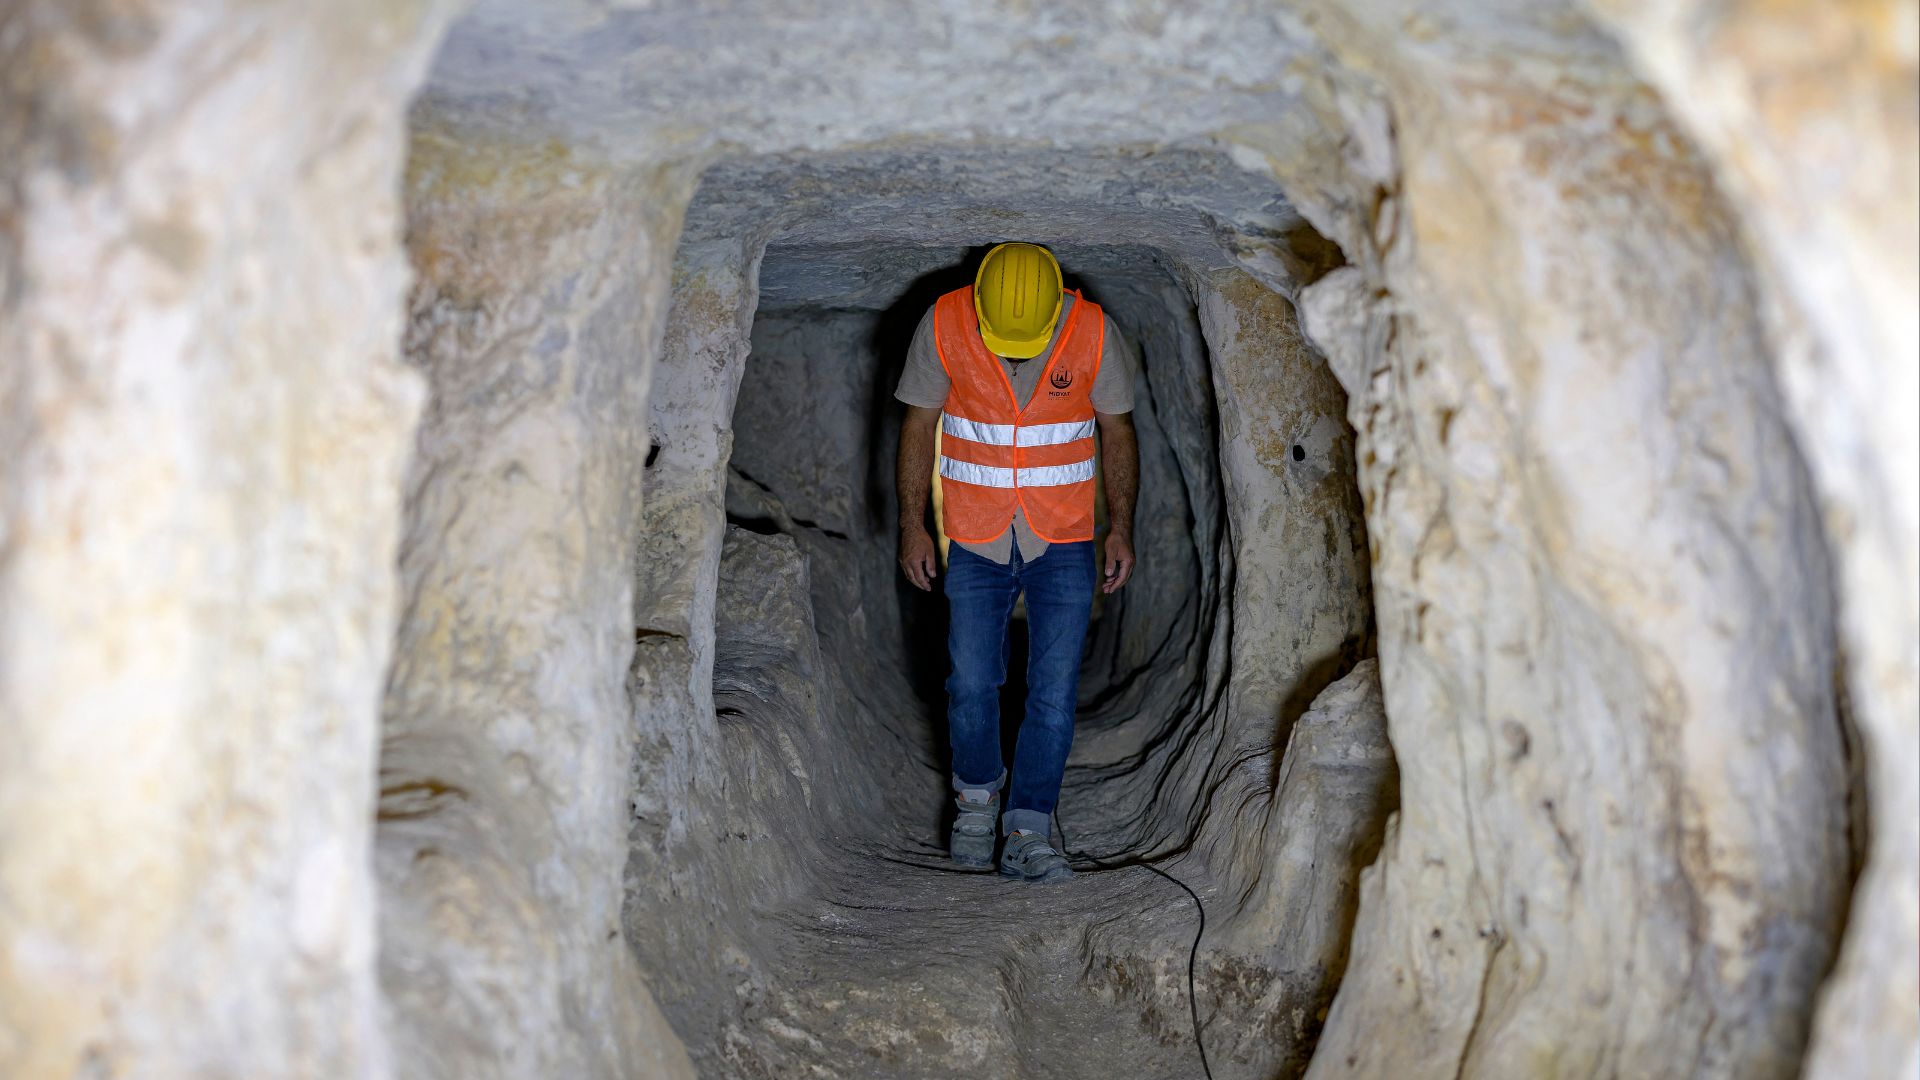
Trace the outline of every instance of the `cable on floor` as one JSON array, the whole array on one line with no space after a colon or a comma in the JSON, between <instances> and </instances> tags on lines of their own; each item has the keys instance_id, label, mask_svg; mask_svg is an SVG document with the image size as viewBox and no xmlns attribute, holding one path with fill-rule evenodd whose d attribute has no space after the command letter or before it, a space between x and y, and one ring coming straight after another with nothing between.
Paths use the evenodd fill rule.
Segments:
<instances>
[{"instance_id":1,"label":"cable on floor","mask_svg":"<svg viewBox=\"0 0 1920 1080\"><path fill-rule=\"evenodd\" d=\"M1206 1080L1213 1080L1202 1038L1197 1009L1196 977L1197 953L1205 932L1206 920L1204 905L1195 890L1176 877L1145 860L1137 857L1116 858L1112 856L1099 858L1071 852L1067 833L1056 809L1053 815L1053 822L1061 837L1063 851L1072 867L1076 861L1090 873L1109 872L1142 867L1177 886L1191 898L1198 914L1198 926L1190 947L1187 968L1187 984L1192 1032Z\"/></svg>"},{"instance_id":2,"label":"cable on floor","mask_svg":"<svg viewBox=\"0 0 1920 1080\"><path fill-rule=\"evenodd\" d=\"M1132 856L1115 856L1095 857L1071 852L1067 833L1056 810L1052 816L1053 824L1060 833L1063 851L1075 872L1090 873L1116 872L1131 869L1145 869L1177 886L1193 900L1198 916L1198 926L1190 947L1186 972L1190 1018L1194 1040L1206 1080L1213 1080L1201 1033L1197 1007L1196 977L1197 953L1205 932L1206 920L1204 905L1196 891L1178 878L1141 858ZM891 856L872 855L882 861L936 872L975 875L994 874L994 869L961 869L949 863L928 862Z\"/></svg>"}]
</instances>

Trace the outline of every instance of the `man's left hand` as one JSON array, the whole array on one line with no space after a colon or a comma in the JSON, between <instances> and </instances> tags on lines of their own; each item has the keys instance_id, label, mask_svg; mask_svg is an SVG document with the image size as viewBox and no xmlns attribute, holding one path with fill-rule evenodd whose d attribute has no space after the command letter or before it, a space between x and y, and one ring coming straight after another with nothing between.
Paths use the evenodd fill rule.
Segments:
<instances>
[{"instance_id":1,"label":"man's left hand","mask_svg":"<svg viewBox=\"0 0 1920 1080\"><path fill-rule=\"evenodd\" d=\"M1132 575L1136 560L1130 539L1117 533L1110 533L1105 542L1105 571L1102 592L1112 594L1125 585Z\"/></svg>"}]
</instances>

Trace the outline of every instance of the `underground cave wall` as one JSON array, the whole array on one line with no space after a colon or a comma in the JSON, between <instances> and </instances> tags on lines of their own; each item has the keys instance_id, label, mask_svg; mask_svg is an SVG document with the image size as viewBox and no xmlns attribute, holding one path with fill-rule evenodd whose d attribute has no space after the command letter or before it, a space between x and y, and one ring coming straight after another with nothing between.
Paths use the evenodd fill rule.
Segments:
<instances>
[{"instance_id":1,"label":"underground cave wall","mask_svg":"<svg viewBox=\"0 0 1920 1080\"><path fill-rule=\"evenodd\" d=\"M1345 245L1401 283L1391 297L1370 288L1359 268L1337 270L1302 293L1304 323L1349 391L1368 513L1383 681L1402 762L1402 809L1365 881L1352 962L1310 1076L1429 1075L1440 1059L1473 1076L1608 1069L1653 1075L1786 1076L1798 1071L1816 989L1835 952L1848 891L1845 768L1836 706L1834 598L1821 522L1772 371L1753 279L1722 201L1690 154L1572 153L1551 123L1486 132L1452 99L1410 93L1401 131L1408 168L1377 229L1395 244ZM1530 146L1554 153L1551 174L1502 166ZM1618 1026L1581 1024L1576 1003L1605 1001ZM1649 136L1678 140L1659 117L1643 117ZM1525 236L1526 260L1511 259L1505 240ZM1384 1042L1375 1033L1392 1022L1406 1037Z\"/></svg>"},{"instance_id":2,"label":"underground cave wall","mask_svg":"<svg viewBox=\"0 0 1920 1080\"><path fill-rule=\"evenodd\" d=\"M541 1076L688 1075L684 1051L661 1017L619 930L633 748L625 676L633 644L631 563L646 442L646 393L664 314L674 240L691 185L673 170L636 169L527 147L416 134L408 163L409 248L417 274L405 339L407 359L432 388L406 484L407 512L398 570L404 596L383 716L375 864L378 876L382 982L391 1011L390 1038L409 1075L459 1077L513 1066Z\"/></svg>"},{"instance_id":3,"label":"underground cave wall","mask_svg":"<svg viewBox=\"0 0 1920 1080\"><path fill-rule=\"evenodd\" d=\"M0 12L0 616L0 1076L374 1075L385 1061L375 969L374 883L368 853L378 702L399 595L392 570L400 529L400 484L423 394L398 357L407 264L397 242L407 97L422 81L447 5L401 0L365 22L320 5L145 5L113 9L29 0Z\"/></svg>"}]
</instances>

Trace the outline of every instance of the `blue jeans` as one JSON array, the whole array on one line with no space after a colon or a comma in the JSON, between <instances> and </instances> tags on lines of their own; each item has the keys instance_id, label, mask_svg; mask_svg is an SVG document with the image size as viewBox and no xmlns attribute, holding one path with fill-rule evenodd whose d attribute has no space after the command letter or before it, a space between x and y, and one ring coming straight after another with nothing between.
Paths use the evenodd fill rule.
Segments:
<instances>
[{"instance_id":1,"label":"blue jeans","mask_svg":"<svg viewBox=\"0 0 1920 1080\"><path fill-rule=\"evenodd\" d=\"M1023 828L1048 833L1072 739L1082 652L1089 624L1097 569L1093 542L1053 543L1038 559L1023 563L1016 543L1009 564L1003 565L953 544L944 585L950 608L949 650L952 666L946 689L955 788L999 789L1005 779L1000 749L1000 690L1006 679L1009 648L1009 622L1017 597L1025 591L1029 637L1028 696L1018 736L1002 822L1003 834Z\"/></svg>"}]
</instances>

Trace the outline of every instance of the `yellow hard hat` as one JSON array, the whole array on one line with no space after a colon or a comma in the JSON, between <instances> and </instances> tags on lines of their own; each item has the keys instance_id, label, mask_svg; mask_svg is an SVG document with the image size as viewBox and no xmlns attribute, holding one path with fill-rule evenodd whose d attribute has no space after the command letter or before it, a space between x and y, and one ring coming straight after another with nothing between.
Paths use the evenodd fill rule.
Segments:
<instances>
[{"instance_id":1,"label":"yellow hard hat","mask_svg":"<svg viewBox=\"0 0 1920 1080\"><path fill-rule=\"evenodd\" d=\"M1003 356L1021 359L1036 357L1048 347L1062 304L1062 276L1058 263L1046 248L1028 243L1005 243L992 248L981 262L975 282L974 300L982 341L990 351Z\"/></svg>"}]
</instances>

